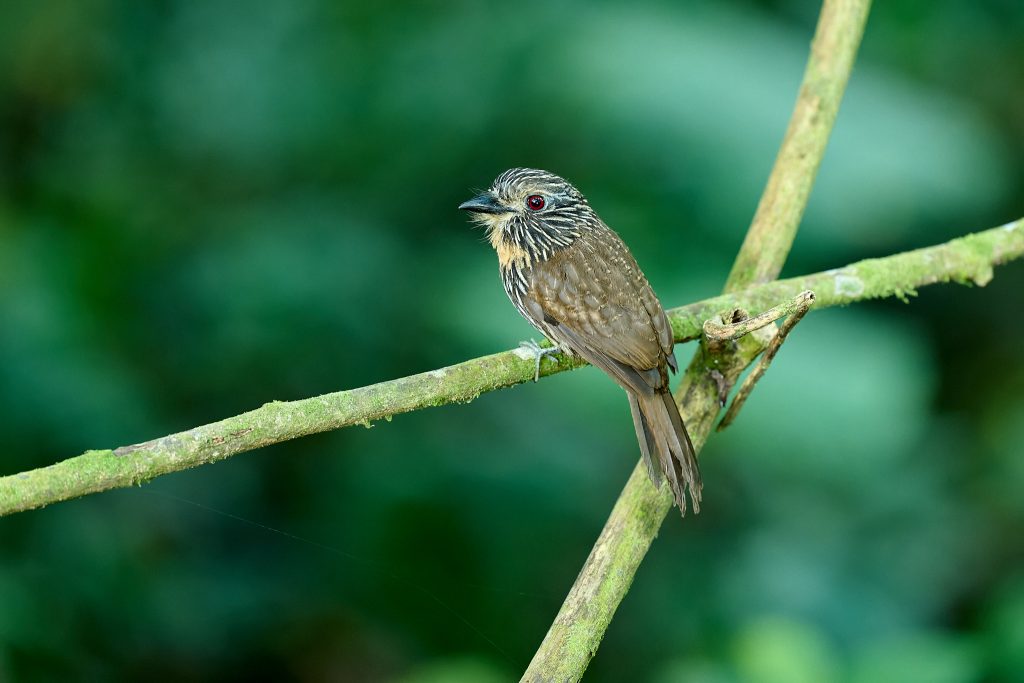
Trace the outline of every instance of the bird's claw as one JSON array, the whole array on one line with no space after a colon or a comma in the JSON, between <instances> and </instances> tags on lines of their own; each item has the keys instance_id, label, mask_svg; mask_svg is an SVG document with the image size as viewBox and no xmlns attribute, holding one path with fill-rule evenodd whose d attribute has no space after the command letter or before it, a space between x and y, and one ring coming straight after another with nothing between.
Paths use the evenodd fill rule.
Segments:
<instances>
[{"instance_id":1,"label":"bird's claw","mask_svg":"<svg viewBox=\"0 0 1024 683\"><path fill-rule=\"evenodd\" d=\"M541 347L533 338L522 341L519 346L533 353L535 362L535 373L534 382L539 381L539 376L541 360L547 356L551 356L560 352L561 348L557 345L549 347Z\"/></svg>"}]
</instances>

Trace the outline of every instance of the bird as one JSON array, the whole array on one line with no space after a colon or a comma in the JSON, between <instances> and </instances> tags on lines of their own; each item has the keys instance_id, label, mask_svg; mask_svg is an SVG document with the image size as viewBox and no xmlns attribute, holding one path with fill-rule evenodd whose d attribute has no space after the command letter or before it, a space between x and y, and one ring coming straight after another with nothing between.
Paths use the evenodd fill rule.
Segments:
<instances>
[{"instance_id":1,"label":"bird","mask_svg":"<svg viewBox=\"0 0 1024 683\"><path fill-rule=\"evenodd\" d=\"M625 243L597 214L582 193L562 177L541 169L512 168L499 175L487 189L457 207L471 214L472 220L486 229L487 238L497 254L500 276L505 292L519 313L554 344L553 348L542 349L533 343L538 370L542 355L556 350L581 358L606 373L626 391L641 453L650 479L657 489L666 480L681 514L687 513L687 488L694 513L699 513L702 483L693 446L669 388L669 371L678 371L672 329L661 304Z\"/></svg>"}]
</instances>

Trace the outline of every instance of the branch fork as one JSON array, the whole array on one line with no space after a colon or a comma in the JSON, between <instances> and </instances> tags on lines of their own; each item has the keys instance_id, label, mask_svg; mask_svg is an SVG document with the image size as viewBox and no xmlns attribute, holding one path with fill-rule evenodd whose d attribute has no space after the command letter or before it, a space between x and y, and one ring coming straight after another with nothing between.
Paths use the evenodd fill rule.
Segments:
<instances>
[{"instance_id":1,"label":"branch fork","mask_svg":"<svg viewBox=\"0 0 1024 683\"><path fill-rule=\"evenodd\" d=\"M712 325L712 333L721 338L732 339L765 326L772 325L773 333L771 338L752 371L745 379L717 428L720 432L732 424L756 384L763 376L791 330L803 317L815 301L815 294L808 289L790 301L779 305L757 316L727 325ZM773 322L785 316L783 323L775 330ZM704 327L707 336L710 321Z\"/></svg>"}]
</instances>

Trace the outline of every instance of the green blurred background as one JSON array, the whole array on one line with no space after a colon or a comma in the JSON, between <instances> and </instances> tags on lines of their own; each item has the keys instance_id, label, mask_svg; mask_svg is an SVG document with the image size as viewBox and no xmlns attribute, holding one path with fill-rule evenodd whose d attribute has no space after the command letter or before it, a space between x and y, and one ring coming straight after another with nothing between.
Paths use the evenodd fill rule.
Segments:
<instances>
[{"instance_id":1,"label":"green blurred background","mask_svg":"<svg viewBox=\"0 0 1024 683\"><path fill-rule=\"evenodd\" d=\"M510 165L542 166L570 178L629 244L668 307L718 293L756 205L796 95L818 7L805 1L408 3L8 1L0 8L0 441L5 475L94 449L132 443L219 419L262 404L366 385L508 348L536 333L521 321L501 291L492 250L454 207ZM0 520L0 680L153 679L487 682L515 679L528 662L586 555L638 454L623 392L592 368L475 400L264 449L219 464ZM734 428L711 441L703 459L706 487L702 515L667 521L589 670L587 681L726 682L1012 681L1024 672L1024 265L1002 267L988 288L931 287L907 304L887 301L813 313L801 324ZM1024 215L1024 5L1013 0L878 2L786 275L811 272L947 240Z\"/></svg>"}]
</instances>

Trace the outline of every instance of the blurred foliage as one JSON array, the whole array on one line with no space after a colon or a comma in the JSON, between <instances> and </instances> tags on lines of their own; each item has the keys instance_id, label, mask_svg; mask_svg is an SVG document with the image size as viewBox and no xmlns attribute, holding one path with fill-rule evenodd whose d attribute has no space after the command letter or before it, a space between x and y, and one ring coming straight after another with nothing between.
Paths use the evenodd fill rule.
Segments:
<instances>
[{"instance_id":1,"label":"blurred foliage","mask_svg":"<svg viewBox=\"0 0 1024 683\"><path fill-rule=\"evenodd\" d=\"M535 334L504 299L491 250L453 207L510 165L546 167L573 180L631 246L667 306L712 295L721 285L757 202L799 83L817 7L793 0L712 2L331 3L326 0L134 3L123 0L44 0L0 4L0 427L4 474L37 467L91 448L127 444L215 420L274 399L294 399L410 374L502 349ZM0 520L0 680L140 679L494 681L516 678L543 635L637 456L622 392L595 370L583 370L477 400L282 445L154 482ZM930 288L908 304L885 302L812 314L798 329L735 427L710 443L705 460L706 502L701 517L668 520L587 675L594 682L1011 681L1024 669L1024 381L1021 264L1013 264L986 289ZM1024 214L1024 5L1008 0L936 2L877 2L829 151L786 273L808 272L941 241Z\"/></svg>"}]
</instances>

